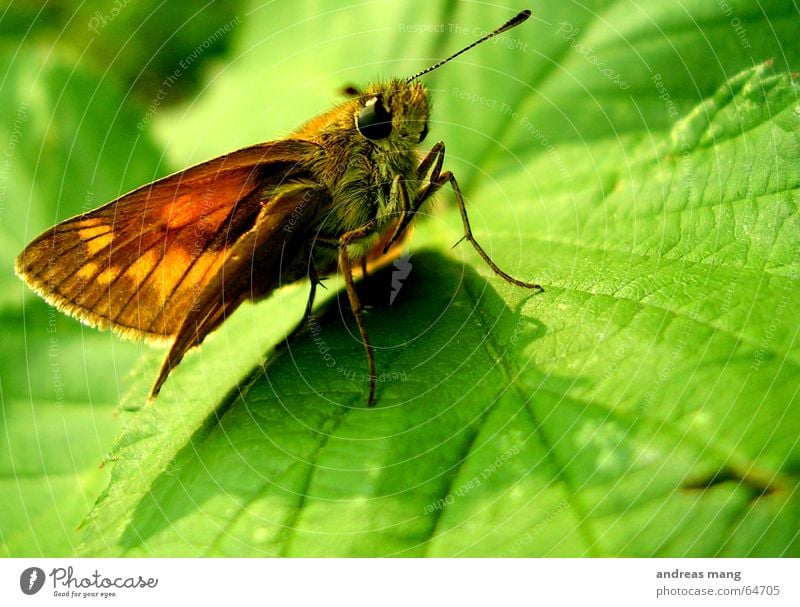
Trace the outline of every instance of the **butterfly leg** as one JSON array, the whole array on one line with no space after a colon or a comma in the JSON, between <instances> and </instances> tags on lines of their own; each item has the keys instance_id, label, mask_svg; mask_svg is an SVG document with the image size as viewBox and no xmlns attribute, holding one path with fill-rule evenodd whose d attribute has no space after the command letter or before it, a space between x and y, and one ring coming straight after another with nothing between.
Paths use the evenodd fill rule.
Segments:
<instances>
[{"instance_id":1,"label":"butterfly leg","mask_svg":"<svg viewBox=\"0 0 800 607\"><path fill-rule=\"evenodd\" d=\"M396 227L384 248L384 255L391 246L399 239L424 202L432 196L431 186L439 177L443 163L445 149L444 142L437 142L420 164L417 170L417 179L423 182L432 166L431 176L428 182L418 195L413 205L409 201L407 189L397 176L393 182L390 194L391 201L399 200L393 206L400 206L400 217Z\"/></svg>"},{"instance_id":2,"label":"butterfly leg","mask_svg":"<svg viewBox=\"0 0 800 607\"><path fill-rule=\"evenodd\" d=\"M308 276L310 283L310 290L304 314L302 318L294 328L287 336L283 342L287 343L291 341L308 325L313 316L313 307L316 294L317 286L323 284L312 261L310 259L309 264Z\"/></svg>"},{"instance_id":3,"label":"butterfly leg","mask_svg":"<svg viewBox=\"0 0 800 607\"><path fill-rule=\"evenodd\" d=\"M356 291L352 273L352 266L350 257L348 253L348 246L373 234L377 221L373 219L360 227L342 234L338 240L338 248L339 266L344 278L349 302L358 327L367 356L370 387L368 402L369 407L374 406L375 390L377 380L373 350L367 334L362 312L362 307Z\"/></svg>"},{"instance_id":4,"label":"butterfly leg","mask_svg":"<svg viewBox=\"0 0 800 607\"><path fill-rule=\"evenodd\" d=\"M509 275L498 267L473 236L461 190L455 177L450 171L440 172L443 166L445 147L443 142L437 142L420 164L417 175L419 180L424 180L430 169L430 175L427 183L421 190L413 205L405 205L401 214L401 220L386 247L386 251L402 233L423 204L445 185L449 183L452 187L461 216L464 229L464 238L468 241L492 270L496 274L508 282L517 286L543 291L541 286L519 280Z\"/></svg>"},{"instance_id":5,"label":"butterfly leg","mask_svg":"<svg viewBox=\"0 0 800 607\"><path fill-rule=\"evenodd\" d=\"M450 171L445 171L432 180L430 186L425 192L425 196L431 196L443 186L448 183L451 185L461 216L465 235L461 238L468 241L478 253L484 261L492 270L496 274L509 283L523 288L534 289L540 292L545 291L540 285L523 281L511 276L499 268L475 239L472 232L461 190L455 177Z\"/></svg>"}]
</instances>

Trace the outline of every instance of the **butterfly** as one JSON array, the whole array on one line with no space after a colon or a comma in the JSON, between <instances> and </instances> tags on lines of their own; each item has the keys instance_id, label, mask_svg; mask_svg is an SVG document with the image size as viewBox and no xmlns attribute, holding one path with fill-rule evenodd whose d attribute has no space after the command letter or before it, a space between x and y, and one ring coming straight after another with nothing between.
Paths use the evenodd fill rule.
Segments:
<instances>
[{"instance_id":1,"label":"butterfly","mask_svg":"<svg viewBox=\"0 0 800 607\"><path fill-rule=\"evenodd\" d=\"M284 139L258 144L215 158L143 186L99 208L56 224L31 242L18 257L15 270L43 299L89 325L111 329L127 337L171 344L150 395L155 398L170 373L192 347L197 346L246 300L262 300L282 285L308 278L310 291L302 326L310 317L320 278L338 271L343 275L348 299L365 348L370 379L368 405L375 404L376 367L354 280L354 267L380 257L401 241L417 211L443 187L450 184L460 211L465 238L498 276L517 286L541 291L541 286L513 278L498 267L472 236L463 196L454 174L443 169L446 145L438 141L420 161L416 148L427 136L430 113L428 91L417 79L480 43L525 21L531 13L525 10L499 28L442 61L406 79L394 79L348 91L350 98L306 123Z\"/></svg>"}]
</instances>

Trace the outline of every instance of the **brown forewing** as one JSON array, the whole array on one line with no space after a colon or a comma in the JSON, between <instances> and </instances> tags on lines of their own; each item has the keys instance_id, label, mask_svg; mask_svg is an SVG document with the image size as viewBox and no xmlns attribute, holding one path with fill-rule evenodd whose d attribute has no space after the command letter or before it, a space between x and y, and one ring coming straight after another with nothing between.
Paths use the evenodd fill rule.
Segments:
<instances>
[{"instance_id":1,"label":"brown forewing","mask_svg":"<svg viewBox=\"0 0 800 607\"><path fill-rule=\"evenodd\" d=\"M317 183L310 181L299 181L279 187L267 204L262 207L252 228L240 237L215 275L205 286L196 303L182 323L152 390L152 396L156 395L170 372L181 360L188 349L202 342L206 335L216 328L245 300L263 297L288 280L294 280L307 269L310 247L308 225L319 209L329 201L329 192Z\"/></svg>"},{"instance_id":2,"label":"brown forewing","mask_svg":"<svg viewBox=\"0 0 800 607\"><path fill-rule=\"evenodd\" d=\"M257 224L260 213L280 189L307 176L304 160L314 155L317 145L299 140L284 140L245 148L195 166L142 187L98 209L60 223L35 239L17 258L16 271L50 303L92 325L112 328L128 336L163 340L177 335L191 311L199 309L210 285L215 284L235 244Z\"/></svg>"}]
</instances>

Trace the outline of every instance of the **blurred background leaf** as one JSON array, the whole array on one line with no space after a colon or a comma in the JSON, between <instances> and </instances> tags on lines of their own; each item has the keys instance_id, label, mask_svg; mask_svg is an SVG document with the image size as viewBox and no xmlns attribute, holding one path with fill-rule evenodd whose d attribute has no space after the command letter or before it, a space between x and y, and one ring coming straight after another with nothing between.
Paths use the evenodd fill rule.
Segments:
<instances>
[{"instance_id":1,"label":"blurred background leaf","mask_svg":"<svg viewBox=\"0 0 800 607\"><path fill-rule=\"evenodd\" d=\"M447 249L461 234L448 193L411 240L413 270L390 307L392 269L379 273L362 286L371 336L378 346L379 409L365 411L364 358L335 278L313 331L273 354L273 347L301 313L305 293L293 287L256 306L246 306L177 369L155 406L113 416L116 405L140 406L162 353L147 353L128 376L142 349L54 314L11 275L11 259L39 229L169 171L249 143L281 137L333 102L344 85L415 72L509 18L514 11L475 3L302 2L280 7L253 2L215 3L186 9L164 3L12 6L0 20L7 77L1 83L4 140L14 145L10 167L0 174L3 302L4 360L0 368L6 443L0 452L7 506L0 515L3 551L16 556L73 554L80 539L84 555L319 555L692 556L799 555L797 281L798 88L789 73L798 67L798 7L785 1L596 2L534 5L534 20L426 77L434 105L430 139L447 141L447 163L464 187L476 234L503 268L546 285L546 294L532 297L497 280L468 248ZM51 321L58 332L57 366L50 351ZM116 433L110 464L98 468ZM79 533L74 529L100 495Z\"/></svg>"}]
</instances>

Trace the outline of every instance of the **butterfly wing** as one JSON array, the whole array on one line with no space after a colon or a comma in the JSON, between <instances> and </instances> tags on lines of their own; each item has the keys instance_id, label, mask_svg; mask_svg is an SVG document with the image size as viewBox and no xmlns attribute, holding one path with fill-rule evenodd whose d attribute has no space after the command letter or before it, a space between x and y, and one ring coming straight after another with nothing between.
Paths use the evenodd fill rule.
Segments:
<instances>
[{"instance_id":1,"label":"butterfly wing","mask_svg":"<svg viewBox=\"0 0 800 607\"><path fill-rule=\"evenodd\" d=\"M142 187L98 209L60 223L35 239L18 257L15 271L51 304L93 326L111 328L128 337L164 340L177 336L187 317L198 305L209 284L215 280L237 242L255 226L261 213L279 189L308 176L303 160L317 153L317 144L296 140L282 140L245 148L195 166Z\"/></svg>"},{"instance_id":2,"label":"butterfly wing","mask_svg":"<svg viewBox=\"0 0 800 607\"><path fill-rule=\"evenodd\" d=\"M306 272L310 252L306 227L324 204L331 199L327 189L312 181L297 181L279 188L273 197L261 210L252 228L239 239L214 277L206 284L202 293L181 326L150 395L156 396L168 375L190 348L201 343L205 336L216 328L246 299L259 299L281 285L281 280L293 280Z\"/></svg>"}]
</instances>

